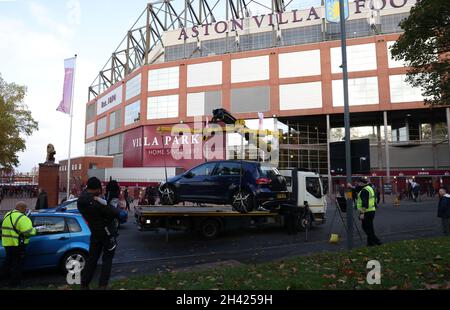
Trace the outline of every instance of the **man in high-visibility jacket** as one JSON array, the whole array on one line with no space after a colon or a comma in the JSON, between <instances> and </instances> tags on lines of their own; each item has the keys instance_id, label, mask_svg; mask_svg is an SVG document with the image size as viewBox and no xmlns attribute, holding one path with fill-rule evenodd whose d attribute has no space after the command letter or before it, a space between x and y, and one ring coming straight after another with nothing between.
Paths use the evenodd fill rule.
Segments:
<instances>
[{"instance_id":1,"label":"man in high-visibility jacket","mask_svg":"<svg viewBox=\"0 0 450 310\"><path fill-rule=\"evenodd\" d=\"M9 274L9 286L14 287L20 285L25 254L25 249L29 242L29 237L35 235L37 231L33 228L31 220L25 214L27 207L26 202L18 202L16 205L15 210L10 211L4 216L2 226L2 244L5 250L6 254L5 268L7 273Z\"/></svg>"},{"instance_id":2,"label":"man in high-visibility jacket","mask_svg":"<svg viewBox=\"0 0 450 310\"><path fill-rule=\"evenodd\" d=\"M358 191L356 199L356 206L360 214L360 219L362 222L362 227L367 236L367 245L370 246L381 245L380 241L375 234L374 227L373 223L376 211L376 194L372 186L368 183L366 179L362 178L357 180L357 186Z\"/></svg>"}]
</instances>

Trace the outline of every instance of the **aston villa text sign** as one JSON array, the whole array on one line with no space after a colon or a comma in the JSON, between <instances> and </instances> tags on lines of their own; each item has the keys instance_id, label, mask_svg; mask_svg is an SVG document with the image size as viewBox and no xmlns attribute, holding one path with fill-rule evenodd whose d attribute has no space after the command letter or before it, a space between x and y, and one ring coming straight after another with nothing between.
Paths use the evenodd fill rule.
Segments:
<instances>
[{"instance_id":1,"label":"aston villa text sign","mask_svg":"<svg viewBox=\"0 0 450 310\"><path fill-rule=\"evenodd\" d=\"M257 28L261 28L265 26L272 26L293 23L299 23L305 21L316 20L321 18L320 14L322 11L318 8L311 7L310 9L305 11L293 10L289 13L276 13L251 17L249 21L254 22ZM178 40L185 40L191 38L196 38L200 36L208 36L212 34L221 34L229 32L245 30L245 18L233 19L229 21L220 21L215 23L211 23L193 26L192 28L182 28L178 37ZM414 0L380 0L382 4L381 10L385 8L388 4L392 8L400 8L405 6L409 2L417 2ZM361 0L354 0L355 6L354 14L360 14L365 7L368 6L369 1Z\"/></svg>"}]
</instances>

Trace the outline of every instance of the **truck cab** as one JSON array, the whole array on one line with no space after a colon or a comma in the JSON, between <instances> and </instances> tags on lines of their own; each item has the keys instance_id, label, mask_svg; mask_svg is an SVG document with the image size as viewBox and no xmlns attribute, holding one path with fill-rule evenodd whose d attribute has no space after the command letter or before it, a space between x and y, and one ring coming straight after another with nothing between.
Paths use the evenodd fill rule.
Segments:
<instances>
[{"instance_id":1,"label":"truck cab","mask_svg":"<svg viewBox=\"0 0 450 310\"><path fill-rule=\"evenodd\" d=\"M291 195L291 200L299 207L304 207L307 202L314 219L315 224L321 224L325 222L327 206L327 203L322 180L319 174L316 172L298 169L279 169L280 173L285 177L287 184L287 188Z\"/></svg>"}]
</instances>

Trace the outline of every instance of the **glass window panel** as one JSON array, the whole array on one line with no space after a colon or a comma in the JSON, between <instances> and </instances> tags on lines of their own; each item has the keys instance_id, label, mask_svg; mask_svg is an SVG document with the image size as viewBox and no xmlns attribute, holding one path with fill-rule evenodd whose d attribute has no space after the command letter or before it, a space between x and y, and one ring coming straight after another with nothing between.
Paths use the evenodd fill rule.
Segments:
<instances>
[{"instance_id":1,"label":"glass window panel","mask_svg":"<svg viewBox=\"0 0 450 310\"><path fill-rule=\"evenodd\" d=\"M125 109L125 126L132 124L139 121L140 120L140 116L141 102L139 101L136 102L126 106Z\"/></svg>"},{"instance_id":2,"label":"glass window panel","mask_svg":"<svg viewBox=\"0 0 450 310\"><path fill-rule=\"evenodd\" d=\"M234 83L253 81L262 80L269 80L269 56L264 56L252 57L248 58L234 59L231 62L231 82Z\"/></svg>"},{"instance_id":3,"label":"glass window panel","mask_svg":"<svg viewBox=\"0 0 450 310\"><path fill-rule=\"evenodd\" d=\"M377 77L368 77L366 78L349 79L349 105L360 105L377 104L379 103L378 88L378 81ZM343 106L344 104L343 87L342 80L332 80L333 106Z\"/></svg>"},{"instance_id":4,"label":"glass window panel","mask_svg":"<svg viewBox=\"0 0 450 310\"><path fill-rule=\"evenodd\" d=\"M171 89L175 89L179 87L179 67L171 67L159 69L149 70L148 87L149 91L154 91Z\"/></svg>"},{"instance_id":5,"label":"glass window panel","mask_svg":"<svg viewBox=\"0 0 450 310\"><path fill-rule=\"evenodd\" d=\"M355 71L376 70L377 66L376 57L376 50L374 42L369 44L353 45L347 47L348 67L349 72ZM331 57L332 73L342 73L342 68L340 67L342 64L341 47L331 48Z\"/></svg>"},{"instance_id":6,"label":"glass window panel","mask_svg":"<svg viewBox=\"0 0 450 310\"><path fill-rule=\"evenodd\" d=\"M133 78L126 83L126 100L128 100L140 94L141 92L141 74L139 74Z\"/></svg>"},{"instance_id":7,"label":"glass window panel","mask_svg":"<svg viewBox=\"0 0 450 310\"><path fill-rule=\"evenodd\" d=\"M389 76L390 86L391 102L394 103L406 102L423 101L423 97L421 93L421 89L413 87L406 81L406 75L393 75Z\"/></svg>"},{"instance_id":8,"label":"glass window panel","mask_svg":"<svg viewBox=\"0 0 450 310\"><path fill-rule=\"evenodd\" d=\"M97 135L100 135L106 133L107 129L107 117L103 117L97 121Z\"/></svg>"},{"instance_id":9,"label":"glass window panel","mask_svg":"<svg viewBox=\"0 0 450 310\"><path fill-rule=\"evenodd\" d=\"M88 139L94 137L95 133L95 122L94 122L87 124L86 129L86 138Z\"/></svg>"},{"instance_id":10,"label":"glass window panel","mask_svg":"<svg viewBox=\"0 0 450 310\"><path fill-rule=\"evenodd\" d=\"M147 111L147 115L148 119L156 119L171 118L178 117L178 113L179 97L178 95L170 95L172 96L167 96L149 97L148 100Z\"/></svg>"}]
</instances>

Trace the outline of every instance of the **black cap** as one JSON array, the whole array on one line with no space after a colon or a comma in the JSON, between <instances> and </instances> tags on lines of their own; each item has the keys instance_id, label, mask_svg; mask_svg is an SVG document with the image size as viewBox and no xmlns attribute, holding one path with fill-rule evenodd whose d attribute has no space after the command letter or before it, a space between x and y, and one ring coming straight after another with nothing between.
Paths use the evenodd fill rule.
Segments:
<instances>
[{"instance_id":1,"label":"black cap","mask_svg":"<svg viewBox=\"0 0 450 310\"><path fill-rule=\"evenodd\" d=\"M103 188L102 187L101 182L98 178L94 177L92 177L88 179L87 184L87 189L95 190Z\"/></svg>"},{"instance_id":2,"label":"black cap","mask_svg":"<svg viewBox=\"0 0 450 310\"><path fill-rule=\"evenodd\" d=\"M363 184L367 184L368 183L367 179L363 178L358 178L358 180L356 181L363 183Z\"/></svg>"}]
</instances>

